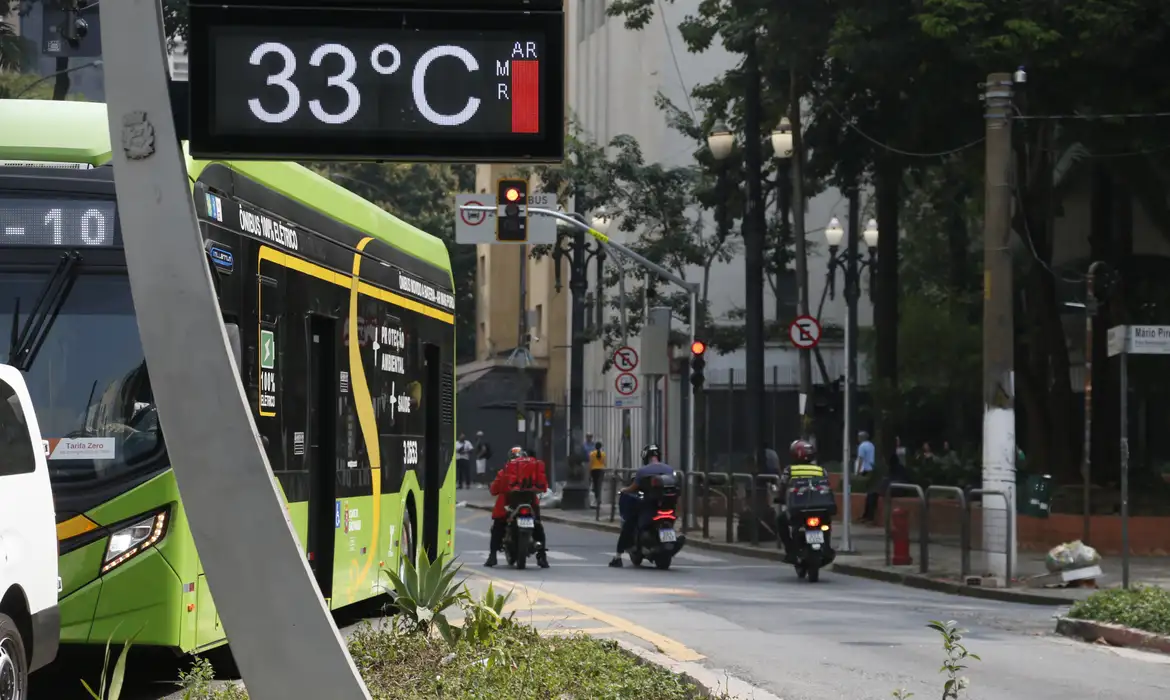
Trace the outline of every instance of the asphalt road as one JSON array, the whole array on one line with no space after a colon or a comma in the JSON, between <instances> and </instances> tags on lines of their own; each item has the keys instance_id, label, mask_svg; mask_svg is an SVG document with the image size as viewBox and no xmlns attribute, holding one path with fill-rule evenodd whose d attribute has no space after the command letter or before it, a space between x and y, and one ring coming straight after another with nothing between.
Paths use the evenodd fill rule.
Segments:
<instances>
[{"instance_id":1,"label":"asphalt road","mask_svg":"<svg viewBox=\"0 0 1170 700\"><path fill-rule=\"evenodd\" d=\"M904 688L922 699L940 695L943 652L938 635L924 626L931 619L955 619L968 630L968 649L982 657L969 668L972 700L1156 700L1170 698L1170 657L1072 642L1052 634L1055 609L962 598L826 573L817 585L798 580L791 567L707 550L682 550L670 572L636 568L608 569L614 535L552 523L545 525L552 546L549 569L482 568L487 551L488 513L460 509L455 541L473 589L482 590L490 579L515 592L510 607L520 619L554 634L572 630L625 639L673 658L737 676L788 700L887 700L895 689ZM191 663L162 653L131 655L125 700L178 699L174 684L180 668ZM87 697L78 678L97 679L101 650L78 658L70 653L34 678L31 700L62 700ZM352 612L338 619L344 631L351 630L358 616Z\"/></svg>"},{"instance_id":2,"label":"asphalt road","mask_svg":"<svg viewBox=\"0 0 1170 700\"><path fill-rule=\"evenodd\" d=\"M626 567L619 570L606 567L616 537L605 533L555 524L545 524L551 545L550 568L519 571L503 566L489 572L492 577L523 585L520 607L527 598L545 603L534 624L559 625L553 603L560 603L571 626L594 630L603 635L635 637L675 658L723 670L789 700L887 700L898 687L924 698L940 696L943 652L938 634L926 628L927 621L954 619L970 631L966 639L969 650L982 658L969 668L972 700L1083 700L1124 697L1128 700L1163 700L1170 696L1170 657L1106 648L1070 641L1052 634L1056 609L956 597L824 572L818 584L798 580L792 567L705 550L682 550L670 572ZM467 510L458 527L456 545L470 568L481 571L487 548L488 513Z\"/></svg>"}]
</instances>

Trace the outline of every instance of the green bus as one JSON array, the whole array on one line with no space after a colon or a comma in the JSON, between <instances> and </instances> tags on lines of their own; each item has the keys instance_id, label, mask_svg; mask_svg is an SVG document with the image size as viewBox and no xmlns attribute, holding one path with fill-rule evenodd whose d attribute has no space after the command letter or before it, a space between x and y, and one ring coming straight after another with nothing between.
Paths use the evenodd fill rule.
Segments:
<instances>
[{"instance_id":1,"label":"green bus","mask_svg":"<svg viewBox=\"0 0 1170 700\"><path fill-rule=\"evenodd\" d=\"M334 610L388 591L383 569L397 570L419 551L453 556L454 506L454 293L445 244L304 167L292 163L201 161L186 160L209 269L237 365L277 482L323 596ZM141 629L136 642L191 654L226 642L171 470L138 334L118 220L105 105L79 102L0 99L0 326L12 339L0 359L24 371L44 437L57 513L62 643L95 644L121 640ZM184 333L182 318L175 318L173 332Z\"/></svg>"}]
</instances>

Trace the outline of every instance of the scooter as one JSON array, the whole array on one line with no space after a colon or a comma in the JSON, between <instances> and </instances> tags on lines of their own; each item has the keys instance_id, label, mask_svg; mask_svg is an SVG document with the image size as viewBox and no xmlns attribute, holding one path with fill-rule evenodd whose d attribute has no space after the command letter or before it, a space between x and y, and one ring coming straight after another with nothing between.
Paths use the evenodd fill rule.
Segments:
<instances>
[{"instance_id":1,"label":"scooter","mask_svg":"<svg viewBox=\"0 0 1170 700\"><path fill-rule=\"evenodd\" d=\"M521 570L526 568L528 557L536 554L537 550L535 538L535 515L534 506L538 497L537 491L517 490L508 493L507 522L503 543L503 547L507 564Z\"/></svg>"},{"instance_id":2,"label":"scooter","mask_svg":"<svg viewBox=\"0 0 1170 700\"><path fill-rule=\"evenodd\" d=\"M652 494L642 494L638 506L638 526L635 531L634 544L627 552L634 566L640 566L643 560L650 560L659 570L668 570L674 557L686 543L686 536L675 530L678 495L677 487L667 486L660 489L655 488ZM654 513L647 523L643 515L643 508L652 508Z\"/></svg>"},{"instance_id":3,"label":"scooter","mask_svg":"<svg viewBox=\"0 0 1170 700\"><path fill-rule=\"evenodd\" d=\"M819 573L821 568L829 565L835 558L836 554L831 545L831 514L827 511L802 511L799 518L792 520L792 543L795 559L794 565L798 577L813 583L819 581Z\"/></svg>"}]
</instances>

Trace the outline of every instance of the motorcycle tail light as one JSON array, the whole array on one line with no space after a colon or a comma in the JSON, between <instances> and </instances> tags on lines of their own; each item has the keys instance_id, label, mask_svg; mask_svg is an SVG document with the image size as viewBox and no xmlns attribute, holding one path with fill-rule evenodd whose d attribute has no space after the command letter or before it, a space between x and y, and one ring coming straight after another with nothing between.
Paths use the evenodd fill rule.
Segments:
<instances>
[{"instance_id":1,"label":"motorcycle tail light","mask_svg":"<svg viewBox=\"0 0 1170 700\"><path fill-rule=\"evenodd\" d=\"M518 514L526 516L531 515L531 510L526 507L522 507L518 510Z\"/></svg>"},{"instance_id":2,"label":"motorcycle tail light","mask_svg":"<svg viewBox=\"0 0 1170 700\"><path fill-rule=\"evenodd\" d=\"M823 524L822 526L821 524L821 530L824 531L828 531L830 528L831 527L827 524Z\"/></svg>"},{"instance_id":3,"label":"motorcycle tail light","mask_svg":"<svg viewBox=\"0 0 1170 700\"><path fill-rule=\"evenodd\" d=\"M671 519L675 518L675 514L674 510L659 510L653 520Z\"/></svg>"},{"instance_id":4,"label":"motorcycle tail light","mask_svg":"<svg viewBox=\"0 0 1170 700\"><path fill-rule=\"evenodd\" d=\"M821 521L819 517L814 516L806 518L806 526L809 528L817 528L821 526Z\"/></svg>"}]
</instances>

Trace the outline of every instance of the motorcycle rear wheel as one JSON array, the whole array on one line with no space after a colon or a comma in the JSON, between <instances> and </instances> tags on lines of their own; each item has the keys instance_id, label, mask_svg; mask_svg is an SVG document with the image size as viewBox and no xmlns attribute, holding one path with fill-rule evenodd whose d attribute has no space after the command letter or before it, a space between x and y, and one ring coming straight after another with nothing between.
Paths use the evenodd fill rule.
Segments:
<instances>
[{"instance_id":1,"label":"motorcycle rear wheel","mask_svg":"<svg viewBox=\"0 0 1170 700\"><path fill-rule=\"evenodd\" d=\"M807 578L810 583L815 583L819 581L819 576L820 568L815 566L813 567L809 567L807 573Z\"/></svg>"},{"instance_id":2,"label":"motorcycle rear wheel","mask_svg":"<svg viewBox=\"0 0 1170 700\"><path fill-rule=\"evenodd\" d=\"M522 570L526 568L528 554L531 548L531 534L526 531L520 531L517 535L515 547L516 547L515 564L517 569Z\"/></svg>"}]
</instances>

